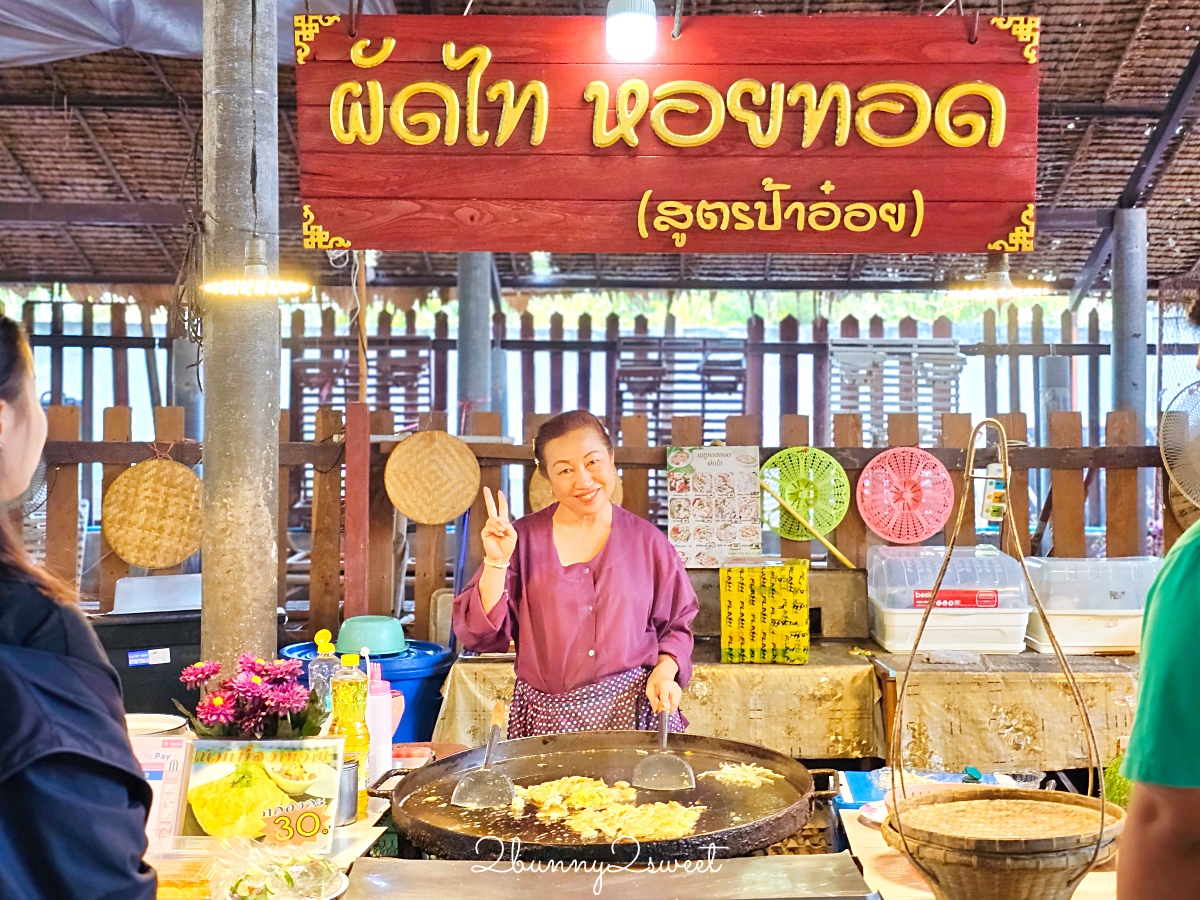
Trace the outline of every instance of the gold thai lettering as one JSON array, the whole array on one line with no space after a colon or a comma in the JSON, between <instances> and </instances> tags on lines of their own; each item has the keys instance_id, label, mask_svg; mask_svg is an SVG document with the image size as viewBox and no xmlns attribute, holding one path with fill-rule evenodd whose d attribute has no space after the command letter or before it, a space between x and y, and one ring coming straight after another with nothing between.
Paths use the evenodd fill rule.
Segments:
<instances>
[{"instance_id":1,"label":"gold thai lettering","mask_svg":"<svg viewBox=\"0 0 1200 900\"><path fill-rule=\"evenodd\" d=\"M770 209L773 215L769 223L767 219L768 211L768 203L762 200L754 202L754 208L759 211L758 230L781 230L783 221L780 191L791 190L791 185L778 183L768 176L762 180L762 188L769 193L771 198Z\"/></svg>"},{"instance_id":2,"label":"gold thai lettering","mask_svg":"<svg viewBox=\"0 0 1200 900\"><path fill-rule=\"evenodd\" d=\"M426 110L405 114L406 103L414 96L424 93L436 95L445 105L444 143L449 146L457 142L460 124L459 96L446 84L435 82L418 82L407 86L395 95L390 107L389 122L394 133L405 143L419 146L433 143L442 131L442 118L438 113ZM424 132L414 132L411 126L424 126Z\"/></svg>"},{"instance_id":3,"label":"gold thai lettering","mask_svg":"<svg viewBox=\"0 0 1200 900\"><path fill-rule=\"evenodd\" d=\"M866 143L881 147L899 147L913 144L925 135L930 125L932 110L928 93L918 86L909 82L875 82L859 90L856 97L860 100L868 100L886 94L898 94L911 100L917 114L911 128L901 134L892 136L879 133L872 127L870 119L873 113L904 114L907 107L902 102L892 99L878 99L859 107L855 115L856 130Z\"/></svg>"},{"instance_id":4,"label":"gold thai lettering","mask_svg":"<svg viewBox=\"0 0 1200 900\"><path fill-rule=\"evenodd\" d=\"M614 145L618 140L624 140L628 146L637 147L638 139L635 129L649 107L650 89L645 81L638 79L624 81L618 88L615 106L616 125L610 130L608 126L608 114L610 95L608 84L601 81L592 81L584 90L584 100L594 104L592 141L594 146L602 148Z\"/></svg>"},{"instance_id":5,"label":"gold thai lettering","mask_svg":"<svg viewBox=\"0 0 1200 900\"><path fill-rule=\"evenodd\" d=\"M466 124L467 139L470 144L477 147L485 145L489 137L489 131L479 129L480 87L484 71L492 59L492 51L487 46L477 45L469 48L460 55L456 54L454 42L448 41L443 44L443 64L453 72L471 66L467 80Z\"/></svg>"},{"instance_id":6,"label":"gold thai lettering","mask_svg":"<svg viewBox=\"0 0 1200 900\"><path fill-rule=\"evenodd\" d=\"M968 82L954 85L942 93L937 102L934 112L934 126L937 133L944 142L954 147L968 147L979 143L986 130L988 147L996 147L1002 142L1006 125L1006 102L1003 94L994 86L981 82ZM952 107L955 102L967 96L977 96L986 99L989 105L990 126L981 113L969 110L952 115ZM967 134L958 133L955 128L968 128Z\"/></svg>"},{"instance_id":7,"label":"gold thai lettering","mask_svg":"<svg viewBox=\"0 0 1200 900\"><path fill-rule=\"evenodd\" d=\"M364 68L371 68L386 62L394 50L396 45L395 39L390 37L384 37L381 42L379 49L373 54L368 54L368 48L371 42L367 39L359 40L352 44L350 51L351 62L357 67Z\"/></svg>"},{"instance_id":8,"label":"gold thai lettering","mask_svg":"<svg viewBox=\"0 0 1200 900\"><path fill-rule=\"evenodd\" d=\"M369 129L365 126L362 101L353 99L347 116L345 109L347 97L360 98L364 90L359 82L344 82L336 87L331 97L329 114L331 129L334 137L339 143L348 145L357 140L366 145L374 145L382 135L384 116L384 108L382 87L378 81L370 80L367 84L367 91L370 125Z\"/></svg>"},{"instance_id":9,"label":"gold thai lettering","mask_svg":"<svg viewBox=\"0 0 1200 900\"><path fill-rule=\"evenodd\" d=\"M802 147L807 148L814 142L831 107L836 103L837 107L834 133L836 146L844 146L848 140L851 124L851 99L849 89L844 83L834 82L826 85L818 100L815 86L807 82L799 82L788 91L787 100L789 106L794 106L803 100L803 122Z\"/></svg>"},{"instance_id":10,"label":"gold thai lettering","mask_svg":"<svg viewBox=\"0 0 1200 900\"><path fill-rule=\"evenodd\" d=\"M725 113L724 97L714 88L701 82L690 80L678 80L664 83L654 90L652 95L656 102L651 110L651 126L660 139L669 145L682 148L701 146L715 138L724 125ZM710 106L710 119L705 128L694 134L682 134L674 131L666 124L666 114L673 112L690 115L699 112L700 106L697 102L678 96L682 94L694 94L704 99Z\"/></svg>"},{"instance_id":11,"label":"gold thai lettering","mask_svg":"<svg viewBox=\"0 0 1200 900\"><path fill-rule=\"evenodd\" d=\"M652 204L654 189L644 190L638 208L637 224L639 235L644 239L651 237L646 221L654 210L650 224L653 231L667 234L676 247L685 247L688 232L694 227L707 231L737 231L781 232L790 219L794 221L796 231L831 232L840 229L859 234L883 227L896 234L904 233L913 238L919 235L923 226L925 201L921 191L913 188L910 199L872 203L859 201L844 203L827 200L786 202L783 195L793 187L767 176L760 184L770 198L749 202L741 200L700 200L695 203L675 200L662 200ZM750 213L752 208L757 211L757 218Z\"/></svg>"},{"instance_id":12,"label":"gold thai lettering","mask_svg":"<svg viewBox=\"0 0 1200 900\"><path fill-rule=\"evenodd\" d=\"M768 111L768 124L764 129L759 111L744 108L742 97L748 95L755 106L762 106L767 100L767 90L762 83L754 79L742 79L733 83L728 90L726 101L730 117L746 124L751 142L756 147L763 148L772 146L778 138L782 129L785 95L785 85L781 82L772 83L770 90L770 105Z\"/></svg>"},{"instance_id":13,"label":"gold thai lettering","mask_svg":"<svg viewBox=\"0 0 1200 900\"><path fill-rule=\"evenodd\" d=\"M492 84L487 90L486 97L491 102L502 101L501 117L495 146L503 146L513 134L527 106L532 103L533 108L530 145L535 146L542 144L545 134L549 109L548 87L541 81L527 82L517 97L516 88L511 80L504 80Z\"/></svg>"}]
</instances>

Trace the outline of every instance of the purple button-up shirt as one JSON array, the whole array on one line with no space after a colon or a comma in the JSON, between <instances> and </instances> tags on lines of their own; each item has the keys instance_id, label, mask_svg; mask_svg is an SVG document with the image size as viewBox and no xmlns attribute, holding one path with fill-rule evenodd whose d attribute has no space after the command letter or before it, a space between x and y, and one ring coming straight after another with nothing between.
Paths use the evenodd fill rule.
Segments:
<instances>
[{"instance_id":1,"label":"purple button-up shirt","mask_svg":"<svg viewBox=\"0 0 1200 900\"><path fill-rule=\"evenodd\" d=\"M672 655L679 667L677 682L685 688L691 676L693 640L690 624L698 612L698 601L677 553L658 527L614 505L611 532L602 550L590 561L563 566L553 541L552 520L554 505L515 521L518 541L508 569L504 594L488 614L484 612L478 586L482 566L454 602L453 628L460 643L475 652L504 652L512 638L517 643L515 674L538 691L557 695L642 665L655 666L660 653Z\"/></svg>"}]
</instances>

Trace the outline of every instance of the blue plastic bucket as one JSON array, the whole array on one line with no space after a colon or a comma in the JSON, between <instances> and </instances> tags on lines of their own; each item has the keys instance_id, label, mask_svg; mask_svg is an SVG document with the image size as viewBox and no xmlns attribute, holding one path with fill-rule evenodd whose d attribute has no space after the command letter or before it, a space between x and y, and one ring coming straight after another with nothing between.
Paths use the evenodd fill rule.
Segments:
<instances>
[{"instance_id":1,"label":"blue plastic bucket","mask_svg":"<svg viewBox=\"0 0 1200 900\"><path fill-rule=\"evenodd\" d=\"M405 651L397 654L372 656L370 661L380 663L383 679L390 682L392 689L401 691L406 701L402 719L393 736L393 743L431 740L442 701L440 690L453 661L452 651L436 643L410 640ZM304 680L307 685L307 663L317 655L315 642L291 644L281 649L280 657L301 660L305 665Z\"/></svg>"}]
</instances>

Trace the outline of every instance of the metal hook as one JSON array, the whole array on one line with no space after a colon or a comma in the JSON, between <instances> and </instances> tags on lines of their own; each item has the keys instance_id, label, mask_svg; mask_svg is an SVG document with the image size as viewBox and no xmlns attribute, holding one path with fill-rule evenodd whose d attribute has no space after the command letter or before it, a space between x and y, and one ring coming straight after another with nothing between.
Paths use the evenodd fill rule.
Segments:
<instances>
[{"instance_id":1,"label":"metal hook","mask_svg":"<svg viewBox=\"0 0 1200 900\"><path fill-rule=\"evenodd\" d=\"M970 26L968 41L971 44L975 44L978 38L979 18L979 11L977 8Z\"/></svg>"}]
</instances>

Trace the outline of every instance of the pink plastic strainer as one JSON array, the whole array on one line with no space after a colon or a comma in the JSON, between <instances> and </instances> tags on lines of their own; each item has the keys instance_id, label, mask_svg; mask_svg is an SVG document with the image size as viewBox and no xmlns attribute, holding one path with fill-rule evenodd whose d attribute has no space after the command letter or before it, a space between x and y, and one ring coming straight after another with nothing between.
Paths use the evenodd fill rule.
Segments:
<instances>
[{"instance_id":1,"label":"pink plastic strainer","mask_svg":"<svg viewBox=\"0 0 1200 900\"><path fill-rule=\"evenodd\" d=\"M869 528L880 537L893 543L910 544L924 541L940 531L948 520L954 500L954 489L947 470L938 459L926 451L916 447L899 447L887 450L875 457L862 472L858 481L856 496L859 513Z\"/></svg>"}]
</instances>

